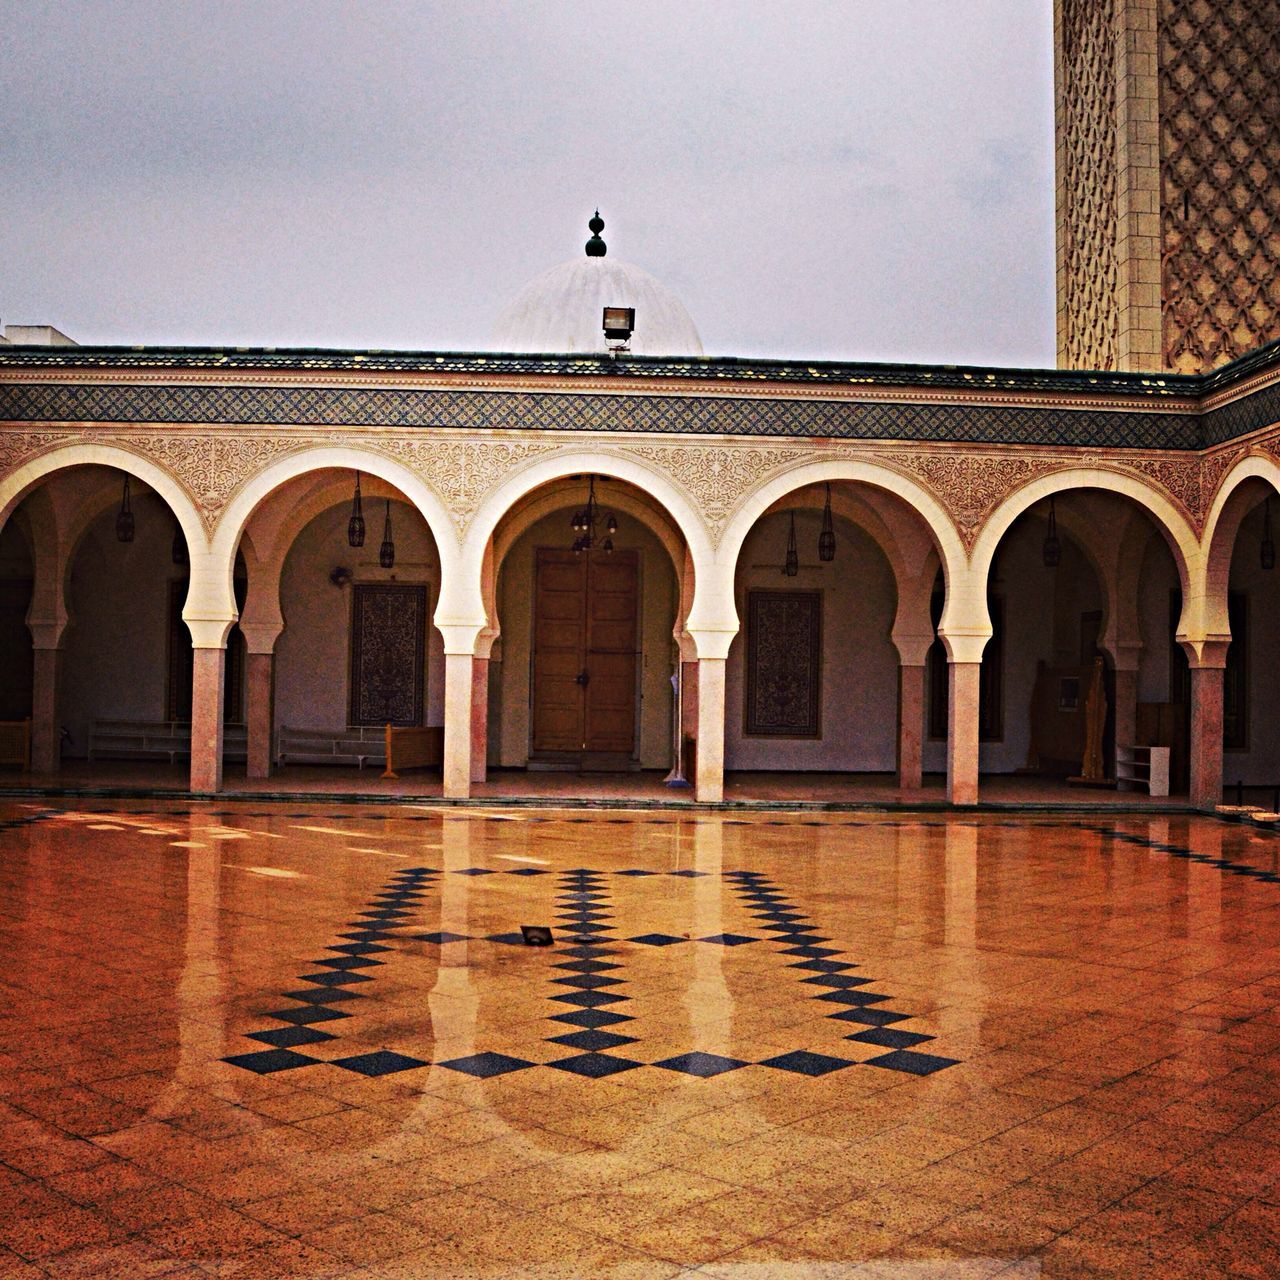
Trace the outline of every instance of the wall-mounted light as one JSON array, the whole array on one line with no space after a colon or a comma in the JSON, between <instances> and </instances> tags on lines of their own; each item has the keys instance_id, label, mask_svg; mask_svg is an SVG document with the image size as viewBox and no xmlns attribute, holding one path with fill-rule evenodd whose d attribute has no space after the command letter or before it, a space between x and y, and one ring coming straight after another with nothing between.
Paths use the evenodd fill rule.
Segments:
<instances>
[{"instance_id":1,"label":"wall-mounted light","mask_svg":"<svg viewBox=\"0 0 1280 1280\"><path fill-rule=\"evenodd\" d=\"M126 473L124 480L121 506L116 518L115 527L117 540L122 543L130 543L134 540L135 532L135 520L131 506L130 481L129 477Z\"/></svg>"},{"instance_id":2,"label":"wall-mounted light","mask_svg":"<svg viewBox=\"0 0 1280 1280\"><path fill-rule=\"evenodd\" d=\"M630 307L617 307L605 306L603 310L603 330L610 352L625 352L629 350L629 344L635 325L635 309Z\"/></svg>"},{"instance_id":3,"label":"wall-mounted light","mask_svg":"<svg viewBox=\"0 0 1280 1280\"><path fill-rule=\"evenodd\" d=\"M1061 546L1056 527L1056 514L1054 497L1051 497L1049 511L1047 532L1042 547L1042 555L1043 563L1046 568L1055 569L1059 566L1061 557Z\"/></svg>"}]
</instances>

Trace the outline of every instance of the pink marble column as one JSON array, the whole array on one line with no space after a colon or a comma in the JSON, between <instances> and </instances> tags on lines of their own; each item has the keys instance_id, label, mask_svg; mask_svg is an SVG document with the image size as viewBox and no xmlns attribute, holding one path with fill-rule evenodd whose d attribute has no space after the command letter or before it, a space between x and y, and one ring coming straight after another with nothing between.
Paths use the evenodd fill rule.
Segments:
<instances>
[{"instance_id":1,"label":"pink marble column","mask_svg":"<svg viewBox=\"0 0 1280 1280\"><path fill-rule=\"evenodd\" d=\"M1115 744L1117 748L1136 746L1137 728L1138 674L1137 669L1123 669L1117 668L1114 672L1115 709L1114 728ZM1114 777L1114 761L1111 772Z\"/></svg>"},{"instance_id":2,"label":"pink marble column","mask_svg":"<svg viewBox=\"0 0 1280 1280\"><path fill-rule=\"evenodd\" d=\"M972 805L978 802L980 662L950 662L949 667L949 704L947 758L947 791L949 803L959 805Z\"/></svg>"},{"instance_id":3,"label":"pink marble column","mask_svg":"<svg viewBox=\"0 0 1280 1280\"><path fill-rule=\"evenodd\" d=\"M1211 809L1222 802L1223 760L1223 671L1222 667L1192 666L1190 673L1190 799L1193 806L1203 809Z\"/></svg>"},{"instance_id":4,"label":"pink marble column","mask_svg":"<svg viewBox=\"0 0 1280 1280\"><path fill-rule=\"evenodd\" d=\"M471 763L470 778L472 783L484 783L487 778L487 747L489 672L489 658L473 658L471 705Z\"/></svg>"},{"instance_id":5,"label":"pink marble column","mask_svg":"<svg viewBox=\"0 0 1280 1280\"><path fill-rule=\"evenodd\" d=\"M474 661L472 653L445 653L445 679L443 793L446 798L464 799L469 797L471 784L472 698L474 675Z\"/></svg>"},{"instance_id":6,"label":"pink marble column","mask_svg":"<svg viewBox=\"0 0 1280 1280\"><path fill-rule=\"evenodd\" d=\"M694 661L681 661L681 706L680 749L684 753L686 739L694 744L685 761L685 778L692 786L696 781L696 745L698 730L698 662Z\"/></svg>"},{"instance_id":7,"label":"pink marble column","mask_svg":"<svg viewBox=\"0 0 1280 1280\"><path fill-rule=\"evenodd\" d=\"M273 718L272 703L273 653L250 653L246 655L247 778L264 779L270 777Z\"/></svg>"},{"instance_id":8,"label":"pink marble column","mask_svg":"<svg viewBox=\"0 0 1280 1280\"><path fill-rule=\"evenodd\" d=\"M193 674L190 788L193 792L213 793L221 789L223 744L223 710L225 667L225 647L211 648L195 647L193 651Z\"/></svg>"},{"instance_id":9,"label":"pink marble column","mask_svg":"<svg viewBox=\"0 0 1280 1280\"><path fill-rule=\"evenodd\" d=\"M698 661L697 700L698 732L697 738L695 796L699 802L715 803L723 800L724 782L725 707L725 658L705 658Z\"/></svg>"},{"instance_id":10,"label":"pink marble column","mask_svg":"<svg viewBox=\"0 0 1280 1280\"><path fill-rule=\"evenodd\" d=\"M918 790L922 785L922 768L925 667L921 665L900 665L898 766L899 772L899 788L906 790Z\"/></svg>"},{"instance_id":11,"label":"pink marble column","mask_svg":"<svg viewBox=\"0 0 1280 1280\"><path fill-rule=\"evenodd\" d=\"M33 653L33 676L31 730L31 772L39 774L52 774L60 769L60 730L57 699L57 681L60 658L60 648L34 648Z\"/></svg>"}]
</instances>

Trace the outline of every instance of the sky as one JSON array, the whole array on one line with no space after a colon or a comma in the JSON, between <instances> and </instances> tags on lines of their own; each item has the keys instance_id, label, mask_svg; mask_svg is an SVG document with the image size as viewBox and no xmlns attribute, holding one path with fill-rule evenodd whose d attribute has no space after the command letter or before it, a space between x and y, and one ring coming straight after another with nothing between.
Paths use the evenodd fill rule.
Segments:
<instances>
[{"instance_id":1,"label":"sky","mask_svg":"<svg viewBox=\"0 0 1280 1280\"><path fill-rule=\"evenodd\" d=\"M898 0L581 3L279 2L10 2L0 29L0 321L53 324L83 343L484 350L499 312L533 275L583 252L589 215L599 206L610 254L648 270L681 296L710 355L1052 367L1054 360L1052 0Z\"/></svg>"}]
</instances>

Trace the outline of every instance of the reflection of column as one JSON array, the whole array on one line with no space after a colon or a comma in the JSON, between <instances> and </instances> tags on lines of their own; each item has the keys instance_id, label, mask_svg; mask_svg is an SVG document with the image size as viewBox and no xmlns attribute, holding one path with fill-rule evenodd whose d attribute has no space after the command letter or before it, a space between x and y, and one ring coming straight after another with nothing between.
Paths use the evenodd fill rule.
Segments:
<instances>
[{"instance_id":1,"label":"reflection of column","mask_svg":"<svg viewBox=\"0 0 1280 1280\"><path fill-rule=\"evenodd\" d=\"M440 947L436 982L428 999L434 1043L441 1050L436 1059L465 1056L475 1052L476 1025L479 1001L470 977L469 942L455 942ZM442 873L439 880L440 898L439 931L466 937L469 933L469 898L474 878L460 873L471 866L469 839L472 819L459 815L446 815L441 819Z\"/></svg>"},{"instance_id":2,"label":"reflection of column","mask_svg":"<svg viewBox=\"0 0 1280 1280\"><path fill-rule=\"evenodd\" d=\"M193 687L192 696L190 789L197 792L215 792L220 789L222 778L224 681L225 677L225 646L214 648L197 647L193 649Z\"/></svg>"},{"instance_id":3,"label":"reflection of column","mask_svg":"<svg viewBox=\"0 0 1280 1280\"><path fill-rule=\"evenodd\" d=\"M467 798L471 794L472 696L474 676L474 661L471 653L445 652L445 688L443 789L445 798Z\"/></svg>"},{"instance_id":4,"label":"reflection of column","mask_svg":"<svg viewBox=\"0 0 1280 1280\"><path fill-rule=\"evenodd\" d=\"M1223 668L1219 666L1192 666L1190 673L1190 798L1192 805L1198 808L1212 808L1221 802L1223 767Z\"/></svg>"},{"instance_id":5,"label":"reflection of column","mask_svg":"<svg viewBox=\"0 0 1280 1280\"><path fill-rule=\"evenodd\" d=\"M980 662L961 662L951 661L949 665L949 701L947 759L948 800L953 804L972 805L978 801Z\"/></svg>"},{"instance_id":6,"label":"reflection of column","mask_svg":"<svg viewBox=\"0 0 1280 1280\"><path fill-rule=\"evenodd\" d=\"M922 763L925 667L921 665L900 665L898 762L899 766L899 787L903 789L919 789L922 784Z\"/></svg>"},{"instance_id":7,"label":"reflection of column","mask_svg":"<svg viewBox=\"0 0 1280 1280\"><path fill-rule=\"evenodd\" d=\"M56 772L60 766L60 730L57 699L57 681L60 658L60 647L38 647L33 649L33 670L31 732L31 769L33 773L47 774Z\"/></svg>"},{"instance_id":8,"label":"reflection of column","mask_svg":"<svg viewBox=\"0 0 1280 1280\"><path fill-rule=\"evenodd\" d=\"M269 652L251 652L246 655L246 717L247 739L247 778L264 779L270 776L272 727L272 690L274 655Z\"/></svg>"},{"instance_id":9,"label":"reflection of column","mask_svg":"<svg viewBox=\"0 0 1280 1280\"><path fill-rule=\"evenodd\" d=\"M474 657L473 661L470 718L471 724L470 747L470 782L485 783L487 775L487 738L488 716L489 663L488 657Z\"/></svg>"},{"instance_id":10,"label":"reflection of column","mask_svg":"<svg viewBox=\"0 0 1280 1280\"><path fill-rule=\"evenodd\" d=\"M956 1037L972 1038L977 1025L981 1023L984 1005L981 994L986 988L979 978L976 930L980 830L969 824L949 823L945 830L944 943L940 991L966 991L968 997L958 1002L948 1002L935 1013L943 1038L957 1048Z\"/></svg>"},{"instance_id":11,"label":"reflection of column","mask_svg":"<svg viewBox=\"0 0 1280 1280\"><path fill-rule=\"evenodd\" d=\"M725 658L700 658L698 664L697 697L698 733L695 795L699 802L718 802L723 799L724 783L725 705Z\"/></svg>"},{"instance_id":12,"label":"reflection of column","mask_svg":"<svg viewBox=\"0 0 1280 1280\"><path fill-rule=\"evenodd\" d=\"M695 946L695 982L686 990L685 1003L688 1010L692 1049L729 1056L734 1003L724 978L724 967L733 949L712 944ZM694 889L693 934L694 939L717 936L725 933L723 915L723 828L718 819L699 822L694 829L694 870L704 873L691 881Z\"/></svg>"}]
</instances>

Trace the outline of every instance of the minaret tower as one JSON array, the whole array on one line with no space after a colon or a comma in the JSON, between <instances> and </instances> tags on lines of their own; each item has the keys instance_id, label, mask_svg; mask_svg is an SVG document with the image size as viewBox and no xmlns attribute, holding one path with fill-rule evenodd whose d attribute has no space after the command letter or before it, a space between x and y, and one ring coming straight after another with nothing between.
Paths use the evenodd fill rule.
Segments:
<instances>
[{"instance_id":1,"label":"minaret tower","mask_svg":"<svg viewBox=\"0 0 1280 1280\"><path fill-rule=\"evenodd\" d=\"M1217 367L1280 336L1280 73L1280 0L1055 0L1058 364L1063 368L1194 373Z\"/></svg>"}]
</instances>

